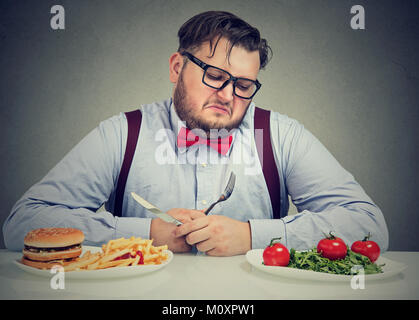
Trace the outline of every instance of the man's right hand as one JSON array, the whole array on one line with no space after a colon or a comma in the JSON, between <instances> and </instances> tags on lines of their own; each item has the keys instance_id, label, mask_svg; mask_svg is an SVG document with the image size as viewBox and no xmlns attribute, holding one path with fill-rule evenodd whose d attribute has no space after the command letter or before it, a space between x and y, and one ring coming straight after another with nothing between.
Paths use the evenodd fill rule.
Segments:
<instances>
[{"instance_id":1,"label":"man's right hand","mask_svg":"<svg viewBox=\"0 0 419 320\"><path fill-rule=\"evenodd\" d=\"M170 251L175 252L187 252L191 250L191 246L186 243L186 236L179 237L175 237L175 231L177 227L175 224L166 222L159 218L154 218L156 219L152 219L150 229L150 239L153 239L153 246L159 246L167 244ZM180 221L184 223L190 222L196 218L201 217L206 215L201 211L197 210L174 208L176 209L170 209L167 213L175 218Z\"/></svg>"}]
</instances>

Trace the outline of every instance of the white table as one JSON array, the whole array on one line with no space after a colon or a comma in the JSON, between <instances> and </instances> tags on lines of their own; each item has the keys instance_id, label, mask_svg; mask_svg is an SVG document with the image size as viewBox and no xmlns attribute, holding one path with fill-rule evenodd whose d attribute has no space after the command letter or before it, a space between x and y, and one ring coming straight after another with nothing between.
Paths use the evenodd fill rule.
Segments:
<instances>
[{"instance_id":1,"label":"white table","mask_svg":"<svg viewBox=\"0 0 419 320\"><path fill-rule=\"evenodd\" d=\"M336 283L298 280L284 278L268 274L255 269L247 262L245 256L223 257L195 256L191 254L175 254L171 263L162 269L142 276L109 280L84 280L66 279L64 289L51 289L50 279L33 275L21 270L14 265L12 261L21 257L21 253L4 250L0 250L0 299L128 299L193 300L201 299L205 300L224 299L236 300L311 299L419 299L419 279L416 274L419 269L419 252L388 252L383 255L389 259L407 264L408 268L404 272L390 278L379 281L365 281L365 289L352 289L349 282Z\"/></svg>"}]
</instances>

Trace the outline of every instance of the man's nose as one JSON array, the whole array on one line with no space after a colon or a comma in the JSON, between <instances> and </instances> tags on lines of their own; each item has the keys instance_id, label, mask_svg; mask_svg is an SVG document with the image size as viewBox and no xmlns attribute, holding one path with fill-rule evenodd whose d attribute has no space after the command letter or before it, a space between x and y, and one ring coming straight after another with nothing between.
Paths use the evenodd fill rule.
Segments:
<instances>
[{"instance_id":1,"label":"man's nose","mask_svg":"<svg viewBox=\"0 0 419 320\"><path fill-rule=\"evenodd\" d=\"M217 91L217 96L218 94L219 98L223 100L223 102L229 102L233 100L234 92L233 83L231 80L227 85Z\"/></svg>"}]
</instances>

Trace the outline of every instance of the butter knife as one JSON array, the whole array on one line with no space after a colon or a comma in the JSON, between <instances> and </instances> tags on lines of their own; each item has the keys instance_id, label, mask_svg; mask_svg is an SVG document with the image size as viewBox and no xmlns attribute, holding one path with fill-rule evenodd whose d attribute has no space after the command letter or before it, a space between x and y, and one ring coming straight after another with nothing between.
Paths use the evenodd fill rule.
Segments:
<instances>
[{"instance_id":1,"label":"butter knife","mask_svg":"<svg viewBox=\"0 0 419 320\"><path fill-rule=\"evenodd\" d=\"M167 222L177 224L175 225L180 225L183 223L168 214L162 211L144 199L134 192L131 192L131 195L135 201L136 201L146 209L154 214L158 217Z\"/></svg>"}]
</instances>

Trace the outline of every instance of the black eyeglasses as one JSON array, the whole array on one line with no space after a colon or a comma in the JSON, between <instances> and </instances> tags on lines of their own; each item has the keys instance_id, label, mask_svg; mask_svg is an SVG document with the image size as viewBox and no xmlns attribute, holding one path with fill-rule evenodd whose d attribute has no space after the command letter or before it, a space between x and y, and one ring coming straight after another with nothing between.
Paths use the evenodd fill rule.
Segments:
<instances>
[{"instance_id":1,"label":"black eyeglasses","mask_svg":"<svg viewBox=\"0 0 419 320\"><path fill-rule=\"evenodd\" d=\"M194 63L200 67L204 70L202 81L205 85L215 89L221 90L227 86L233 80L233 91L235 95L241 98L246 99L250 99L254 97L254 96L261 87L261 83L257 80L253 80L245 78L235 77L228 72L215 66L209 65L205 63L188 52L180 53L185 56Z\"/></svg>"}]
</instances>

